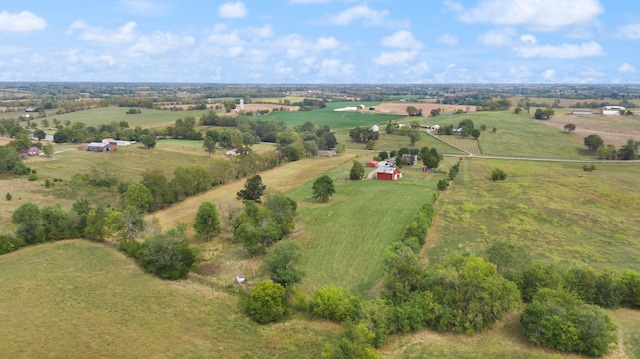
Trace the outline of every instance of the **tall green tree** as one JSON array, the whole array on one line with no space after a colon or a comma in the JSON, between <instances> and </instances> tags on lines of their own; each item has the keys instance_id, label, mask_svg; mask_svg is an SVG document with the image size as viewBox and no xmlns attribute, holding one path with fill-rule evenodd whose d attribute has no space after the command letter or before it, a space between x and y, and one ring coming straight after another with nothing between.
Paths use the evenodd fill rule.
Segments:
<instances>
[{"instance_id":1,"label":"tall green tree","mask_svg":"<svg viewBox=\"0 0 640 359\"><path fill-rule=\"evenodd\" d=\"M42 242L46 240L45 234L41 219L42 215L38 206L32 203L25 203L18 207L12 214L12 223L19 225L16 231L16 236L21 239L27 244L34 244Z\"/></svg>"},{"instance_id":2,"label":"tall green tree","mask_svg":"<svg viewBox=\"0 0 640 359\"><path fill-rule=\"evenodd\" d=\"M262 183L261 175L255 175L248 179L245 184L243 189L237 192L237 199L241 200L244 202L251 200L257 203L261 203L261 199L267 186Z\"/></svg>"},{"instance_id":3,"label":"tall green tree","mask_svg":"<svg viewBox=\"0 0 640 359\"><path fill-rule=\"evenodd\" d=\"M584 138L584 144L588 149L590 152L594 152L600 147L604 145L604 142L600 136L595 134L592 134Z\"/></svg>"},{"instance_id":4,"label":"tall green tree","mask_svg":"<svg viewBox=\"0 0 640 359\"><path fill-rule=\"evenodd\" d=\"M352 167L350 171L350 176L348 177L352 180L361 180L364 176L365 168L364 170L364 165L359 161L354 159Z\"/></svg>"},{"instance_id":5,"label":"tall green tree","mask_svg":"<svg viewBox=\"0 0 640 359\"><path fill-rule=\"evenodd\" d=\"M148 211L150 205L153 201L153 196L151 190L141 183L132 183L129 184L125 193L124 194L124 200L125 204L129 207L134 208L140 213L144 213Z\"/></svg>"},{"instance_id":6,"label":"tall green tree","mask_svg":"<svg viewBox=\"0 0 640 359\"><path fill-rule=\"evenodd\" d=\"M207 237L207 241L210 241L212 235L218 234L220 231L220 221L217 209L215 205L210 202L206 201L199 206L196 216L194 226L193 224L195 230L198 235Z\"/></svg>"},{"instance_id":7,"label":"tall green tree","mask_svg":"<svg viewBox=\"0 0 640 359\"><path fill-rule=\"evenodd\" d=\"M267 249L261 269L268 274L273 281L287 287L299 282L302 278L303 272L296 267L301 256L300 247L297 243L291 240L284 240L279 242L272 247Z\"/></svg>"},{"instance_id":8,"label":"tall green tree","mask_svg":"<svg viewBox=\"0 0 640 359\"><path fill-rule=\"evenodd\" d=\"M323 175L314 180L312 187L313 193L313 198L322 202L326 202L331 199L332 196L335 192L335 188L333 180L327 175Z\"/></svg>"},{"instance_id":9,"label":"tall green tree","mask_svg":"<svg viewBox=\"0 0 640 359\"><path fill-rule=\"evenodd\" d=\"M204 141L203 146L204 150L209 154L210 157L215 151L216 145L215 140L211 137L210 136L206 136Z\"/></svg>"}]
</instances>

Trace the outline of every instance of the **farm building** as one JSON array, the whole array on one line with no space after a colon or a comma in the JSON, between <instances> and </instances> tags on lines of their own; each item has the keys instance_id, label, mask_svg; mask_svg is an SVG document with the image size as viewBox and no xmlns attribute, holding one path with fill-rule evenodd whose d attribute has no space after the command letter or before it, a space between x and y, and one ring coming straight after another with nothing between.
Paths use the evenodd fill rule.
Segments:
<instances>
[{"instance_id":1,"label":"farm building","mask_svg":"<svg viewBox=\"0 0 640 359\"><path fill-rule=\"evenodd\" d=\"M88 151L101 152L107 152L115 150L115 146L113 146L109 143L101 142L92 142L87 145L87 149Z\"/></svg>"},{"instance_id":2,"label":"farm building","mask_svg":"<svg viewBox=\"0 0 640 359\"><path fill-rule=\"evenodd\" d=\"M441 127L438 125L434 125L429 129L433 130L437 130Z\"/></svg>"},{"instance_id":3,"label":"farm building","mask_svg":"<svg viewBox=\"0 0 640 359\"><path fill-rule=\"evenodd\" d=\"M317 156L324 157L331 157L336 155L335 151L329 150L320 150L317 152Z\"/></svg>"},{"instance_id":4,"label":"farm building","mask_svg":"<svg viewBox=\"0 0 640 359\"><path fill-rule=\"evenodd\" d=\"M408 164L406 165L413 165L417 164L418 160L417 155L413 154L402 154L402 160Z\"/></svg>"},{"instance_id":5,"label":"farm building","mask_svg":"<svg viewBox=\"0 0 640 359\"><path fill-rule=\"evenodd\" d=\"M374 132L379 132L379 127L378 125L374 125L371 127L371 131Z\"/></svg>"},{"instance_id":6,"label":"farm building","mask_svg":"<svg viewBox=\"0 0 640 359\"><path fill-rule=\"evenodd\" d=\"M604 106L599 109L600 116L601 115L609 116L612 115L621 115L625 113L626 109L625 107L619 106Z\"/></svg>"},{"instance_id":7,"label":"farm building","mask_svg":"<svg viewBox=\"0 0 640 359\"><path fill-rule=\"evenodd\" d=\"M378 161L372 160L373 161L369 161L366 163L366 167L378 167Z\"/></svg>"},{"instance_id":8,"label":"farm building","mask_svg":"<svg viewBox=\"0 0 640 359\"><path fill-rule=\"evenodd\" d=\"M30 156L35 156L40 154L40 149L37 147L33 146L28 149L27 154Z\"/></svg>"},{"instance_id":9,"label":"farm building","mask_svg":"<svg viewBox=\"0 0 640 359\"><path fill-rule=\"evenodd\" d=\"M381 180L389 180L394 181L399 179L402 178L402 172L397 167L393 167L386 165L382 166L379 166L377 170L376 177L376 179Z\"/></svg>"},{"instance_id":10,"label":"farm building","mask_svg":"<svg viewBox=\"0 0 640 359\"><path fill-rule=\"evenodd\" d=\"M103 143L108 143L112 145L113 146L121 146L123 147L132 145L130 141L119 140L115 140L111 138L107 138L102 140Z\"/></svg>"},{"instance_id":11,"label":"farm building","mask_svg":"<svg viewBox=\"0 0 640 359\"><path fill-rule=\"evenodd\" d=\"M230 156L238 156L239 154L237 148L232 148L234 149L231 149L225 152L225 155Z\"/></svg>"},{"instance_id":12,"label":"farm building","mask_svg":"<svg viewBox=\"0 0 640 359\"><path fill-rule=\"evenodd\" d=\"M589 115L593 114L593 111L591 110L586 109L584 110L573 110L572 113L574 115Z\"/></svg>"}]
</instances>

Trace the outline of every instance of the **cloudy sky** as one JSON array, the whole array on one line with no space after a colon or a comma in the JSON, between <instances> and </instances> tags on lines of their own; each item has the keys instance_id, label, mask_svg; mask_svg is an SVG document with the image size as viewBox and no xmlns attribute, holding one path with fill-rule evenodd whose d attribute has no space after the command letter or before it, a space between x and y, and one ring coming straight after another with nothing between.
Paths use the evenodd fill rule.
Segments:
<instances>
[{"instance_id":1,"label":"cloudy sky","mask_svg":"<svg viewBox=\"0 0 640 359\"><path fill-rule=\"evenodd\" d=\"M599 83L640 83L640 0L432 0L268 0L215 1L185 0L58 0L0 1L0 81L96 81L238 83Z\"/></svg>"}]
</instances>

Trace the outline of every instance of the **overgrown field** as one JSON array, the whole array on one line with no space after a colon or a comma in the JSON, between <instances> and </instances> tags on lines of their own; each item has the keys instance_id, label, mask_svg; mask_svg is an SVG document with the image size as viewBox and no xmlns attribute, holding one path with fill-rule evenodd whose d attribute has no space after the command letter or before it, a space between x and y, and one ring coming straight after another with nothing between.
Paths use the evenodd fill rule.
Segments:
<instances>
[{"instance_id":1,"label":"overgrown field","mask_svg":"<svg viewBox=\"0 0 640 359\"><path fill-rule=\"evenodd\" d=\"M505 240L528 245L534 257L547 262L588 265L598 268L612 267L617 269L630 268L640 271L640 242L640 181L640 166L636 163L597 163L595 172L584 172L580 163L557 163L476 159L467 159L462 162L460 173L447 192L439 199L437 223L428 242L428 255L432 261L440 261L451 253L468 251L478 253L496 240ZM508 174L507 181L490 181L490 173L495 168L500 168Z\"/></svg>"},{"instance_id":2,"label":"overgrown field","mask_svg":"<svg viewBox=\"0 0 640 359\"><path fill-rule=\"evenodd\" d=\"M0 257L1 277L3 288L0 295L0 344L3 358L37 358L52 357L63 358L236 358L278 357L283 358L318 358L326 342L335 340L342 330L336 325L328 322L312 321L295 318L283 323L263 326L257 325L237 309L237 297L191 280L180 282L165 282L145 273L120 252L101 244L78 240L72 240L30 247Z\"/></svg>"}]
</instances>

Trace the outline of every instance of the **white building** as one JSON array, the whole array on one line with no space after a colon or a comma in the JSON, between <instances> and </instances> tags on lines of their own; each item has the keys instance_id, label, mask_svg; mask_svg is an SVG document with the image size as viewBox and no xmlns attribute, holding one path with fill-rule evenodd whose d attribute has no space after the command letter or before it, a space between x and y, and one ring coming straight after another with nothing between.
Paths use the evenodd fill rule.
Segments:
<instances>
[{"instance_id":1,"label":"white building","mask_svg":"<svg viewBox=\"0 0 640 359\"><path fill-rule=\"evenodd\" d=\"M622 115L625 113L626 109L625 107L619 106L604 106L599 109L600 116L601 115L609 116L612 115Z\"/></svg>"}]
</instances>

